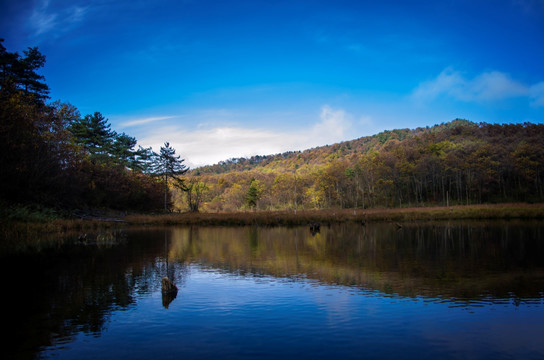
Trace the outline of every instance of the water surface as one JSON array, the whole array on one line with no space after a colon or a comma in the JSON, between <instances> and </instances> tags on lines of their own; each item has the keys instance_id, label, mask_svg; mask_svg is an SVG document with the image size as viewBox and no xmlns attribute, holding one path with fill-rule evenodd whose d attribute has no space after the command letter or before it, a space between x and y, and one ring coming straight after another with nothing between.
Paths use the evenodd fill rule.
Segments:
<instances>
[{"instance_id":1,"label":"water surface","mask_svg":"<svg viewBox=\"0 0 544 360\"><path fill-rule=\"evenodd\" d=\"M284 228L239 227L181 227L134 229L116 233L116 242L90 236L86 242L66 241L62 246L46 251L13 255L2 259L8 326L11 331L5 346L8 358L112 359L187 358L468 358L544 358L544 226L540 223L407 223L399 230L394 224L344 225L321 227L320 233L312 234L307 227ZM160 285L162 276L167 276L177 284L179 293L168 296L162 294Z\"/></svg>"}]
</instances>

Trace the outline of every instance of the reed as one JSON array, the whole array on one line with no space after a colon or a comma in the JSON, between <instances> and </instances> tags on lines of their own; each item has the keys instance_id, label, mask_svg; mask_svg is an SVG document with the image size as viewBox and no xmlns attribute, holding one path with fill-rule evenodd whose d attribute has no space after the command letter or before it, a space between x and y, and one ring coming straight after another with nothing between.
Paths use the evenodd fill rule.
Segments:
<instances>
[{"instance_id":1,"label":"reed","mask_svg":"<svg viewBox=\"0 0 544 360\"><path fill-rule=\"evenodd\" d=\"M388 209L339 209L294 211L254 211L240 212L161 214L149 215L130 215L122 219L103 218L85 219L58 219L45 222L21 221L0 221L0 256L30 249L36 250L57 246L62 243L62 239L77 239L83 235L142 225L147 226L185 225L206 226L297 226L316 225L325 226L337 223L357 223L361 225L372 222L394 222L401 227L411 222L453 220L497 220L530 219L540 221L544 221L544 204L500 204L496 205L480 205L466 206Z\"/></svg>"},{"instance_id":2,"label":"reed","mask_svg":"<svg viewBox=\"0 0 544 360\"><path fill-rule=\"evenodd\" d=\"M478 205L443 207L387 209L348 209L308 210L295 212L291 211L260 211L209 213L193 213L150 215L133 215L125 217L126 224L135 225L217 225L232 226L251 225L274 226L284 225L289 226L314 223L327 224L332 223L355 222L364 223L368 222L393 221L401 222L427 220L445 220L464 219L468 220L493 219L544 219L544 204L519 204Z\"/></svg>"},{"instance_id":3,"label":"reed","mask_svg":"<svg viewBox=\"0 0 544 360\"><path fill-rule=\"evenodd\" d=\"M324 225L350 222L363 224L369 222L403 222L445 220L473 220L544 219L544 204L518 204L479 205L442 207L375 209L338 209L291 211L248 211L244 212L196 213L145 214L129 215L122 219L59 219L46 222L36 222L8 221L0 222L0 240L17 242L22 239L43 237L45 235L60 235L137 225L189 225L212 226L245 226L249 225L272 226L285 226L308 225L314 223Z\"/></svg>"}]
</instances>

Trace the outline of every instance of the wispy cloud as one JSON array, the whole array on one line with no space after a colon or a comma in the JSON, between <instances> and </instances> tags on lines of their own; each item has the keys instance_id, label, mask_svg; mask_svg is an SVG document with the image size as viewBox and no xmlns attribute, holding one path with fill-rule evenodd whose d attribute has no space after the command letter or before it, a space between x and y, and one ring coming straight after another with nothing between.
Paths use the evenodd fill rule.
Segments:
<instances>
[{"instance_id":1,"label":"wispy cloud","mask_svg":"<svg viewBox=\"0 0 544 360\"><path fill-rule=\"evenodd\" d=\"M500 100L508 98L525 96L528 95L528 88L524 85L510 78L510 75L496 71L483 73L472 80L467 82L465 88L467 91L465 100L469 101L476 100Z\"/></svg>"},{"instance_id":2,"label":"wispy cloud","mask_svg":"<svg viewBox=\"0 0 544 360\"><path fill-rule=\"evenodd\" d=\"M66 18L68 22L73 23L79 22L84 20L86 14L87 14L89 7L86 7L74 6L69 9L68 10L66 14Z\"/></svg>"},{"instance_id":3,"label":"wispy cloud","mask_svg":"<svg viewBox=\"0 0 544 360\"><path fill-rule=\"evenodd\" d=\"M442 96L447 96L459 100L467 102L495 101L518 97L525 97L529 95L529 87L511 78L508 74L496 71L485 72L471 79L465 78L462 73L451 68L448 68L443 71L434 79L422 83L411 93L411 98L417 102L422 103L432 101Z\"/></svg>"},{"instance_id":4,"label":"wispy cloud","mask_svg":"<svg viewBox=\"0 0 544 360\"><path fill-rule=\"evenodd\" d=\"M40 2L36 8L33 11L30 17L30 24L34 28L36 36L37 35L48 32L56 26L57 18L57 14L49 12L48 13L49 1L45 0Z\"/></svg>"},{"instance_id":5,"label":"wispy cloud","mask_svg":"<svg viewBox=\"0 0 544 360\"><path fill-rule=\"evenodd\" d=\"M89 6L82 6L74 5L64 8L55 8L49 0L38 1L36 6L33 10L29 19L29 24L34 31L34 35L38 36L55 31L66 31L76 24L84 20L85 16L89 10Z\"/></svg>"},{"instance_id":6,"label":"wispy cloud","mask_svg":"<svg viewBox=\"0 0 544 360\"><path fill-rule=\"evenodd\" d=\"M145 146L152 146L154 150L158 151L165 141L169 141L179 154L186 159L186 163L192 167L216 163L220 161L235 157L247 157L255 155L263 155L274 154L294 150L302 150L316 146L335 143L346 139L351 128L353 117L342 109L334 109L326 105L321 108L319 117L314 124L306 128L293 131L277 131L259 128L251 128L228 126L222 126L204 129L200 128L193 131L188 131L184 128L170 125L166 127L157 127L147 136L141 138L140 143Z\"/></svg>"},{"instance_id":7,"label":"wispy cloud","mask_svg":"<svg viewBox=\"0 0 544 360\"><path fill-rule=\"evenodd\" d=\"M529 91L530 95L531 102L531 106L536 107L544 107L544 81L530 87Z\"/></svg>"},{"instance_id":8,"label":"wispy cloud","mask_svg":"<svg viewBox=\"0 0 544 360\"><path fill-rule=\"evenodd\" d=\"M128 127L136 126L164 120L175 118L177 116L163 116L159 117L150 117L139 119L137 119L126 121L120 124L121 126Z\"/></svg>"}]
</instances>

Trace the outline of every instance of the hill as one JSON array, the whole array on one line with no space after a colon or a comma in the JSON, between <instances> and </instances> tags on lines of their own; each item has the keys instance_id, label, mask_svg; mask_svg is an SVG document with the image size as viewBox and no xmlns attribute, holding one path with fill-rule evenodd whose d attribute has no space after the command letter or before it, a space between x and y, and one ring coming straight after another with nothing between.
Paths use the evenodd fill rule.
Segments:
<instances>
[{"instance_id":1,"label":"hill","mask_svg":"<svg viewBox=\"0 0 544 360\"><path fill-rule=\"evenodd\" d=\"M233 158L219 162L218 164L200 167L194 170L194 174L215 174L226 173L234 171L242 171L254 169L260 167L281 170L282 166L294 161L300 166L305 164L314 165L320 165L324 163L332 156L348 156L354 154L364 154L373 150L377 151L390 140L396 140L400 141L427 133L439 132L459 126L476 126L476 124L459 118L447 123L424 128L387 130L375 135L342 142L335 144L318 147L302 151L291 151L273 155L258 155L247 158Z\"/></svg>"},{"instance_id":2,"label":"hill","mask_svg":"<svg viewBox=\"0 0 544 360\"><path fill-rule=\"evenodd\" d=\"M406 206L466 204L493 202L528 201L543 201L542 166L544 158L544 125L528 123L520 124L478 124L465 120L457 119L447 123L424 128L385 131L375 135L307 150L247 158L230 159L215 165L194 169L186 179L191 191L186 193L178 192L174 198L177 207L182 210L191 202L193 211L199 207L208 211L237 210L253 208L269 210L334 208L402 207Z\"/></svg>"}]
</instances>

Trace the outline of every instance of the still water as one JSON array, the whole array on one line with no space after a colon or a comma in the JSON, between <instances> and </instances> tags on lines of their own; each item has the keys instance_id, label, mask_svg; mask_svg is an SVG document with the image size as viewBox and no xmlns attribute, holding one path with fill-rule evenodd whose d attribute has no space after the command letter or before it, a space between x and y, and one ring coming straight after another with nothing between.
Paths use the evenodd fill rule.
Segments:
<instances>
[{"instance_id":1,"label":"still water","mask_svg":"<svg viewBox=\"0 0 544 360\"><path fill-rule=\"evenodd\" d=\"M399 230L394 224L334 225L312 234L307 227L182 227L127 229L110 234L88 234L86 241L66 240L52 249L12 254L1 259L5 327L10 333L3 338L3 358L108 359L290 358L441 359L473 358L480 359L544 359L544 224L522 222L492 223L407 223ZM179 288L178 294L162 295L160 279L167 275Z\"/></svg>"}]
</instances>

